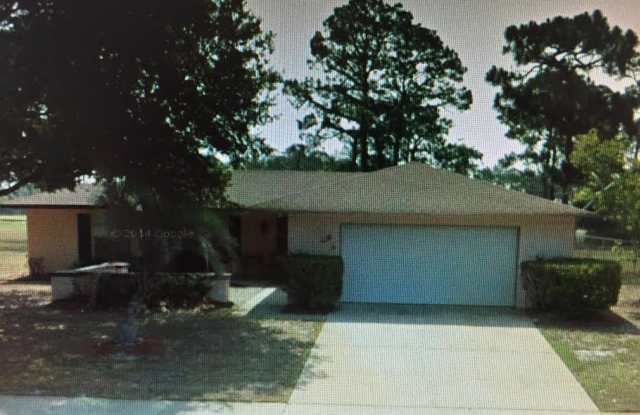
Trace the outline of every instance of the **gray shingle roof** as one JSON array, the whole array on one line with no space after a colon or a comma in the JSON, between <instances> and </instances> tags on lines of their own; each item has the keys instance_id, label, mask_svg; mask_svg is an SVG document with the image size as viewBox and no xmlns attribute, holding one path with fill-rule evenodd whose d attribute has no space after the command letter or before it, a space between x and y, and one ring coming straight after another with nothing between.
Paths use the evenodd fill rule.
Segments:
<instances>
[{"instance_id":1,"label":"gray shingle roof","mask_svg":"<svg viewBox=\"0 0 640 415\"><path fill-rule=\"evenodd\" d=\"M510 190L484 181L471 179L465 176L417 163L406 164L369 173L338 173L328 174L307 186L298 185L297 178L288 178L287 173L291 176L296 176L297 172L278 172L277 176L268 176L269 172L246 172L242 182L253 182L255 175L260 175L265 184L264 188L256 189L256 193L266 193L269 188L267 184L272 178L280 182L279 189L284 191L274 192L271 196L254 194L253 198L245 196L243 206L254 209L307 212L358 213L456 215L589 215L586 211L538 197Z\"/></svg>"},{"instance_id":2,"label":"gray shingle roof","mask_svg":"<svg viewBox=\"0 0 640 415\"><path fill-rule=\"evenodd\" d=\"M366 173L283 171L234 171L227 194L230 201L248 209L299 212L406 214L454 215L569 215L574 216L589 215L586 211L523 193L514 191L483 181L416 163ZM97 186L83 185L76 192L64 191L53 193L42 193L5 202L3 206L94 206L99 192Z\"/></svg>"},{"instance_id":3,"label":"gray shingle roof","mask_svg":"<svg viewBox=\"0 0 640 415\"><path fill-rule=\"evenodd\" d=\"M98 207L98 198L102 192L100 186L89 184L79 184L73 191L66 189L59 190L54 192L43 192L35 193L29 196L24 196L12 198L0 203L0 207L76 207L80 208L84 207L89 208L94 207Z\"/></svg>"}]
</instances>

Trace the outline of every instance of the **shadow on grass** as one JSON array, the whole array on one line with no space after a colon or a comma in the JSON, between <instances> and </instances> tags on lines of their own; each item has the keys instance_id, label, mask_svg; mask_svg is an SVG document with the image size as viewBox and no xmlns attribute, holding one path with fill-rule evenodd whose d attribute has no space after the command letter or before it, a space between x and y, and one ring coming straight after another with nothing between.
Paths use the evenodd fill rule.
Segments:
<instances>
[{"instance_id":1,"label":"shadow on grass","mask_svg":"<svg viewBox=\"0 0 640 415\"><path fill-rule=\"evenodd\" d=\"M524 312L508 307L461 306L439 305L404 304L360 303L339 303L334 311L330 313L300 313L288 312L286 294L280 290L276 290L253 309L246 317L257 319L297 320L306 321L323 321L327 319L335 323L376 323L442 325L501 327L532 327L531 321Z\"/></svg>"},{"instance_id":2,"label":"shadow on grass","mask_svg":"<svg viewBox=\"0 0 640 415\"><path fill-rule=\"evenodd\" d=\"M143 401L115 401L91 398L69 399L59 398L48 399L47 403L26 397L16 397L0 402L0 414L20 414L25 413L31 415L72 414L111 415L140 414L173 415L228 414L240 409L244 404L233 404L222 402L215 402ZM272 404L264 404L257 408L252 408L255 412L263 415L276 414L281 414L283 410L282 405Z\"/></svg>"},{"instance_id":3,"label":"shadow on grass","mask_svg":"<svg viewBox=\"0 0 640 415\"><path fill-rule=\"evenodd\" d=\"M288 307L287 294L281 289L277 289L266 297L251 310L245 317L256 320L269 320L311 322L325 322L329 313L319 313L304 312Z\"/></svg>"},{"instance_id":4,"label":"shadow on grass","mask_svg":"<svg viewBox=\"0 0 640 415\"><path fill-rule=\"evenodd\" d=\"M0 292L0 312L7 310L38 309L42 308L50 303L50 298L49 294L45 292L24 290L14 290L16 291ZM6 321L0 321L0 324L5 325ZM7 283L0 283L0 284L5 284L10 285Z\"/></svg>"},{"instance_id":5,"label":"shadow on grass","mask_svg":"<svg viewBox=\"0 0 640 415\"><path fill-rule=\"evenodd\" d=\"M538 326L545 328L552 328L574 330L604 334L611 334L640 335L640 330L633 322L618 314L612 311L604 311L594 312L584 316L579 317L568 315L548 313L543 313L531 314L531 317L535 319Z\"/></svg>"},{"instance_id":6,"label":"shadow on grass","mask_svg":"<svg viewBox=\"0 0 640 415\"><path fill-rule=\"evenodd\" d=\"M0 362L0 394L70 396L82 396L125 399L208 400L286 402L298 379L316 339L321 324L307 321L240 318L228 311L152 313L141 319L141 335L164 339L166 353L161 356L123 361L95 353L95 343L114 337L118 323L124 318L124 312L94 312L72 311L43 306L41 301L26 293L0 293L0 304L13 304L0 309L0 355L5 356ZM309 373L314 373L310 362Z\"/></svg>"},{"instance_id":7,"label":"shadow on grass","mask_svg":"<svg viewBox=\"0 0 640 415\"><path fill-rule=\"evenodd\" d=\"M18 285L16 284L25 285L32 285L36 286L49 285L51 284L51 276L49 275L34 276L28 275L23 276L17 276L12 278L8 278L0 282L0 284L11 285Z\"/></svg>"}]
</instances>

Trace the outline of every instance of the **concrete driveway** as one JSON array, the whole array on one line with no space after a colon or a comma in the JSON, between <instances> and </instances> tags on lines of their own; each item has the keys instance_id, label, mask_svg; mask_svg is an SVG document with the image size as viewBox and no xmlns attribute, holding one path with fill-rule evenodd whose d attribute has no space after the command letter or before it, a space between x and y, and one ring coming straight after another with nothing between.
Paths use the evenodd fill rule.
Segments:
<instances>
[{"instance_id":1,"label":"concrete driveway","mask_svg":"<svg viewBox=\"0 0 640 415\"><path fill-rule=\"evenodd\" d=\"M288 414L348 414L489 413L553 413L598 412L595 405L529 319L513 311L495 308L347 304L330 316L322 331L289 402Z\"/></svg>"}]
</instances>

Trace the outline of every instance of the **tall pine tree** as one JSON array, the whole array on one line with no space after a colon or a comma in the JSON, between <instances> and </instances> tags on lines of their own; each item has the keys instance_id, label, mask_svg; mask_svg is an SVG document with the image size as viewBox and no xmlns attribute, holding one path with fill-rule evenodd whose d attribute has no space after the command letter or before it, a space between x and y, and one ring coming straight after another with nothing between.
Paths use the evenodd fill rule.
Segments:
<instances>
[{"instance_id":1,"label":"tall pine tree","mask_svg":"<svg viewBox=\"0 0 640 415\"><path fill-rule=\"evenodd\" d=\"M319 75L300 81L291 79L286 85L295 105L309 112L299 123L307 139L315 144L329 139L338 139L349 147L353 164L363 171L405 161L419 160L448 167L468 164L480 155L468 147L447 143L445 138L452 123L442 115L443 108L448 107L464 110L471 105L471 92L461 85L465 70L456 52L445 46L435 31L423 27L413 21L413 16L399 4L390 5L381 0L353 0L336 10L324 23L322 32L317 32L311 41L310 69ZM455 163L459 156L467 159L465 163Z\"/></svg>"},{"instance_id":2,"label":"tall pine tree","mask_svg":"<svg viewBox=\"0 0 640 415\"><path fill-rule=\"evenodd\" d=\"M626 74L635 55L638 38L632 31L623 32L618 26L611 27L599 10L591 14L585 13L572 17L555 17L542 23L532 22L518 26L511 26L506 29L503 53L512 55L517 68L513 70L492 67L487 74L487 81L500 89L495 98L495 107L499 113L499 118L508 128L508 137L520 141L527 148L516 158L537 168L543 181L544 197L556 199L558 190L563 201L569 201L574 186L581 181L580 173L572 166L571 157L577 136L596 128L603 139L609 139L623 129L632 129L634 100L628 95L617 93L605 86L597 84L593 77L594 71L599 70L613 77L620 77Z\"/></svg>"}]
</instances>

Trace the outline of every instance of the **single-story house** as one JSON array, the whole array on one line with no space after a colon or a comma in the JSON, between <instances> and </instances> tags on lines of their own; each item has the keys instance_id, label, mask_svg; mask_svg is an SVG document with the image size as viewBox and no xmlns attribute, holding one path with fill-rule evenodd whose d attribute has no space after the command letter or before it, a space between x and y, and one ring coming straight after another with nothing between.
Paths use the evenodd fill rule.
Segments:
<instances>
[{"instance_id":1,"label":"single-story house","mask_svg":"<svg viewBox=\"0 0 640 415\"><path fill-rule=\"evenodd\" d=\"M524 306L524 291L519 272L520 262L541 257L572 256L574 247L576 219L588 213L582 210L450 172L414 163L370 172L272 171L234 171L227 194L229 199L242 208L228 218L233 232L239 241L239 255L244 264L236 270L257 277L267 270L277 256L295 254L340 255L345 263L343 302L370 302ZM27 209L29 258L40 258L47 270L53 271L71 267L74 263L105 255L101 252L105 234L103 216L107 207L98 205L96 186L80 185L76 190L45 193L14 199L3 206Z\"/></svg>"}]
</instances>

